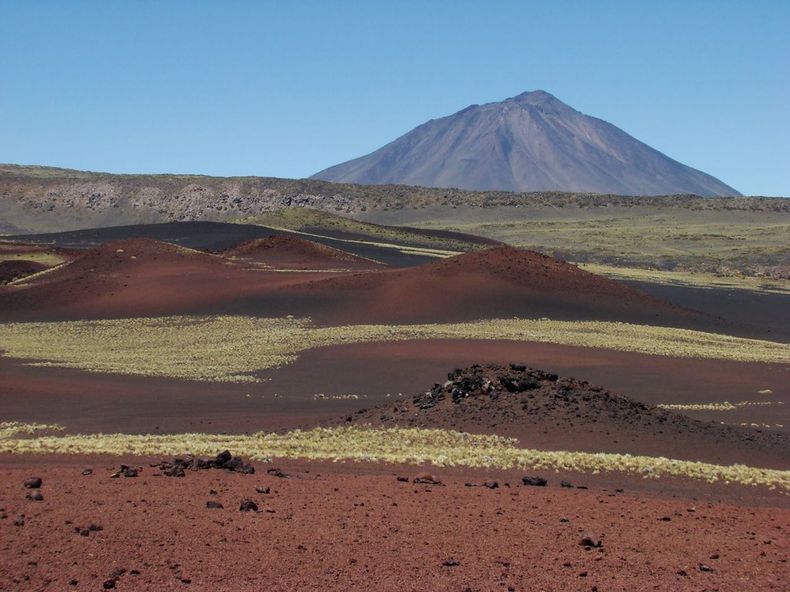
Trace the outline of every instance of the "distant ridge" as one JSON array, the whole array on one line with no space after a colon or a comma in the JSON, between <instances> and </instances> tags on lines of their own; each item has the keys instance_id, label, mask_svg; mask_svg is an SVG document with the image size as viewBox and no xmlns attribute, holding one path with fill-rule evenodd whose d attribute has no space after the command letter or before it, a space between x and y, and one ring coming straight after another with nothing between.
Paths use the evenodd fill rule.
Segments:
<instances>
[{"instance_id":1,"label":"distant ridge","mask_svg":"<svg viewBox=\"0 0 790 592\"><path fill-rule=\"evenodd\" d=\"M320 171L311 178L337 182L367 184L401 184L431 187L449 187L472 190L588 192L627 195L695 194L702 196L738 196L739 192L710 175L677 162L631 136L608 122L582 114L545 91L535 90L498 102L470 106L450 116L428 121L372 153Z\"/></svg>"}]
</instances>

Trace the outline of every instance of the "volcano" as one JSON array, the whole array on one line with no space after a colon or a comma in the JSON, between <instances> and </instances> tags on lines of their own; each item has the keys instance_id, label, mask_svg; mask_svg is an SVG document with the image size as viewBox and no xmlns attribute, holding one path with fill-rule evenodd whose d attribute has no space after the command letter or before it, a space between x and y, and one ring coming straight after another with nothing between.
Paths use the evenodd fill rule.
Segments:
<instances>
[{"instance_id":1,"label":"volcano","mask_svg":"<svg viewBox=\"0 0 790 592\"><path fill-rule=\"evenodd\" d=\"M523 93L503 101L470 106L450 116L428 121L372 153L320 171L313 178L336 182L366 184L398 184L475 190L592 192L605 194L646 195L694 194L702 196L725 196L740 195L737 191L714 177L676 161L636 139L610 123L581 113L544 90Z\"/></svg>"}]
</instances>

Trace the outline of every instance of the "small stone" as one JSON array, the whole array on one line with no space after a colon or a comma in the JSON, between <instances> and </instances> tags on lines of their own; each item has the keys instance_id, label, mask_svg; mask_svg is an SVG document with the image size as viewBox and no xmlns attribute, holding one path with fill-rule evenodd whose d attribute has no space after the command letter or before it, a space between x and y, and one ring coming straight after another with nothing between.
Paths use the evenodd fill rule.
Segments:
<instances>
[{"instance_id":1,"label":"small stone","mask_svg":"<svg viewBox=\"0 0 790 592\"><path fill-rule=\"evenodd\" d=\"M257 512L258 508L257 504L251 500L245 500L241 502L239 509L241 511L253 511Z\"/></svg>"},{"instance_id":2,"label":"small stone","mask_svg":"<svg viewBox=\"0 0 790 592\"><path fill-rule=\"evenodd\" d=\"M687 571L683 569L679 569L676 573L680 576L687 577L688 575Z\"/></svg>"},{"instance_id":3,"label":"small stone","mask_svg":"<svg viewBox=\"0 0 790 592\"><path fill-rule=\"evenodd\" d=\"M271 469L267 469L267 474L280 478L287 478L287 474L278 468L269 468Z\"/></svg>"},{"instance_id":4,"label":"small stone","mask_svg":"<svg viewBox=\"0 0 790 592\"><path fill-rule=\"evenodd\" d=\"M119 473L125 477L129 478L133 478L137 477L139 472L137 468L125 465L121 465Z\"/></svg>"},{"instance_id":5,"label":"small stone","mask_svg":"<svg viewBox=\"0 0 790 592\"><path fill-rule=\"evenodd\" d=\"M116 581L113 579L108 579L103 582L103 588L106 589L114 589L116 586Z\"/></svg>"},{"instance_id":6,"label":"small stone","mask_svg":"<svg viewBox=\"0 0 790 592\"><path fill-rule=\"evenodd\" d=\"M43 495L40 491L36 490L26 495L27 499L34 501L43 501L44 499Z\"/></svg>"},{"instance_id":7,"label":"small stone","mask_svg":"<svg viewBox=\"0 0 790 592\"><path fill-rule=\"evenodd\" d=\"M102 531L103 529L102 525L98 525L96 524L92 523L88 526L88 530L94 532Z\"/></svg>"},{"instance_id":8,"label":"small stone","mask_svg":"<svg viewBox=\"0 0 790 592\"><path fill-rule=\"evenodd\" d=\"M39 477L31 477L33 478L26 479L23 484L25 488L30 489L37 489L41 487L42 483L42 479Z\"/></svg>"},{"instance_id":9,"label":"small stone","mask_svg":"<svg viewBox=\"0 0 790 592\"><path fill-rule=\"evenodd\" d=\"M582 536L579 542L580 546L591 547L602 547L603 543L601 538L591 533L587 533Z\"/></svg>"},{"instance_id":10,"label":"small stone","mask_svg":"<svg viewBox=\"0 0 790 592\"><path fill-rule=\"evenodd\" d=\"M459 566L461 562L452 558L450 558L442 562L442 566L452 567Z\"/></svg>"},{"instance_id":11,"label":"small stone","mask_svg":"<svg viewBox=\"0 0 790 592\"><path fill-rule=\"evenodd\" d=\"M522 479L522 483L526 486L538 486L542 487L547 485L547 479L537 476L523 476Z\"/></svg>"},{"instance_id":12,"label":"small stone","mask_svg":"<svg viewBox=\"0 0 790 592\"><path fill-rule=\"evenodd\" d=\"M90 468L85 468L82 472L81 474L84 476L88 476L93 474L93 470Z\"/></svg>"},{"instance_id":13,"label":"small stone","mask_svg":"<svg viewBox=\"0 0 790 592\"><path fill-rule=\"evenodd\" d=\"M716 571L711 567L703 563L699 563L699 570L703 572L711 572Z\"/></svg>"},{"instance_id":14,"label":"small stone","mask_svg":"<svg viewBox=\"0 0 790 592\"><path fill-rule=\"evenodd\" d=\"M227 449L216 456L214 460L214 463L219 466L224 466L226 462L231 461L232 455Z\"/></svg>"},{"instance_id":15,"label":"small stone","mask_svg":"<svg viewBox=\"0 0 790 592\"><path fill-rule=\"evenodd\" d=\"M256 486L255 491L260 494L269 494L271 490L270 487L257 487Z\"/></svg>"},{"instance_id":16,"label":"small stone","mask_svg":"<svg viewBox=\"0 0 790 592\"><path fill-rule=\"evenodd\" d=\"M566 480L562 480L559 485L563 488L573 488L573 486L570 482Z\"/></svg>"},{"instance_id":17,"label":"small stone","mask_svg":"<svg viewBox=\"0 0 790 592\"><path fill-rule=\"evenodd\" d=\"M400 482L407 482L409 481L408 477L403 476L400 476L396 477L396 480Z\"/></svg>"},{"instance_id":18,"label":"small stone","mask_svg":"<svg viewBox=\"0 0 790 592\"><path fill-rule=\"evenodd\" d=\"M211 500L210 500L206 502L206 508L211 509L223 509L224 506L219 502Z\"/></svg>"},{"instance_id":19,"label":"small stone","mask_svg":"<svg viewBox=\"0 0 790 592\"><path fill-rule=\"evenodd\" d=\"M426 472L422 472L413 477L413 483L418 484L441 485L441 480L436 476L430 473Z\"/></svg>"},{"instance_id":20,"label":"small stone","mask_svg":"<svg viewBox=\"0 0 790 592\"><path fill-rule=\"evenodd\" d=\"M487 481L482 485L485 487L490 489L494 489L499 488L499 485L497 481Z\"/></svg>"},{"instance_id":21,"label":"small stone","mask_svg":"<svg viewBox=\"0 0 790 592\"><path fill-rule=\"evenodd\" d=\"M75 579L71 579L68 583L69 586L77 586L79 582Z\"/></svg>"}]
</instances>

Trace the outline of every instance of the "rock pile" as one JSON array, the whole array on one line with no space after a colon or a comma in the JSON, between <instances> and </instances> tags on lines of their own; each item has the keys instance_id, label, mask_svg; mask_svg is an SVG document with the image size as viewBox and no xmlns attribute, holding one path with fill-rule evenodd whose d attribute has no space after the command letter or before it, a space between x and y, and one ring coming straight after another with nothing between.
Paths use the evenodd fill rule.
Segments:
<instances>
[{"instance_id":1,"label":"rock pile","mask_svg":"<svg viewBox=\"0 0 790 592\"><path fill-rule=\"evenodd\" d=\"M507 365L475 365L450 372L445 381L411 397L356 412L333 422L347 425L351 423L388 426L449 429L474 433L491 433L533 441L547 434L547 441L558 440L566 444L569 436L576 438L575 446L580 449L611 447L614 440L646 441L652 455L657 445L675 447L679 437L690 436L713 446L733 443L790 451L790 438L778 431L761 431L697 420L681 414L644 403L582 380L528 367L522 364L511 363ZM641 451L628 449L632 453Z\"/></svg>"},{"instance_id":2,"label":"rock pile","mask_svg":"<svg viewBox=\"0 0 790 592\"><path fill-rule=\"evenodd\" d=\"M213 459L207 459L199 458L188 455L182 458L180 457L173 458L172 461L164 461L152 465L152 467L160 469L161 473L166 476L173 477L184 477L189 470L197 470L220 469L245 474L255 474L255 468L250 464L245 462L238 456L233 456L229 451L225 450L219 454Z\"/></svg>"}]
</instances>

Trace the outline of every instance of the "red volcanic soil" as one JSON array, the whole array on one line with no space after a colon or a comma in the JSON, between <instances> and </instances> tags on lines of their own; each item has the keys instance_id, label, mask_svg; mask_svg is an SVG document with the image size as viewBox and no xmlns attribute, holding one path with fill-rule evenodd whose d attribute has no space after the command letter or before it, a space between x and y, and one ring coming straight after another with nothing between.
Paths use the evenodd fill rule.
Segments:
<instances>
[{"instance_id":1,"label":"red volcanic soil","mask_svg":"<svg viewBox=\"0 0 790 592\"><path fill-rule=\"evenodd\" d=\"M624 493L593 486L586 490L561 488L550 473L548 487L523 486L520 473L433 470L442 485L415 484L418 467L295 462L256 463L253 476L219 470L187 471L185 477L154 476L161 471L148 465L157 459L72 458L31 458L0 464L0 590L198 590L215 591L368 590L399 591L580 590L785 590L790 576L790 511L785 507L759 507L631 494L626 482ZM121 462L141 467L138 477L110 478ZM40 490L25 489L23 482L33 476L43 478ZM256 503L257 511L239 511L244 499ZM25 498L34 491L42 492L40 502ZM496 489L482 486L485 481L498 483ZM276 466L281 477L266 472Z\"/></svg>"},{"instance_id":2,"label":"red volcanic soil","mask_svg":"<svg viewBox=\"0 0 790 592\"><path fill-rule=\"evenodd\" d=\"M274 236L265 238L251 239L223 252L223 256L253 261L282 269L356 269L354 270L380 268L381 264L376 261L368 259L325 245L292 236Z\"/></svg>"},{"instance_id":3,"label":"red volcanic soil","mask_svg":"<svg viewBox=\"0 0 790 592\"><path fill-rule=\"evenodd\" d=\"M687 324L702 316L629 287L622 283L584 271L573 265L531 251L503 246L440 260L417 267L321 279L295 287L292 291L297 299L302 293L325 303L317 318L326 317L334 321L370 320L381 322L457 321L483 318L534 317L641 320Z\"/></svg>"},{"instance_id":4,"label":"red volcanic soil","mask_svg":"<svg viewBox=\"0 0 790 592\"><path fill-rule=\"evenodd\" d=\"M109 242L86 251L73 261L37 277L28 284L13 286L0 291L0 318L10 320L144 316L175 314L235 312L232 305L252 295L262 296L292 282L310 280L317 276L307 273L291 274L261 271L241 262L233 262L222 257L150 239L139 238Z\"/></svg>"},{"instance_id":5,"label":"red volcanic soil","mask_svg":"<svg viewBox=\"0 0 790 592\"><path fill-rule=\"evenodd\" d=\"M262 243L247 244L236 252L269 252L270 261L294 261L295 252L311 252L310 258L301 258L302 265L325 269L270 272L250 262L214 255L149 239L140 238L109 242L83 253L75 260L20 285L0 289L0 320L33 320L144 316L175 314L250 314L264 316L310 316L319 323L460 321L509 316L620 320L687 326L715 325L712 319L645 294L616 281L585 272L572 265L528 251L507 247L466 254L408 269L356 272L327 270L317 257L338 256L323 246L285 239L272 240L267 249L258 249Z\"/></svg>"}]
</instances>

